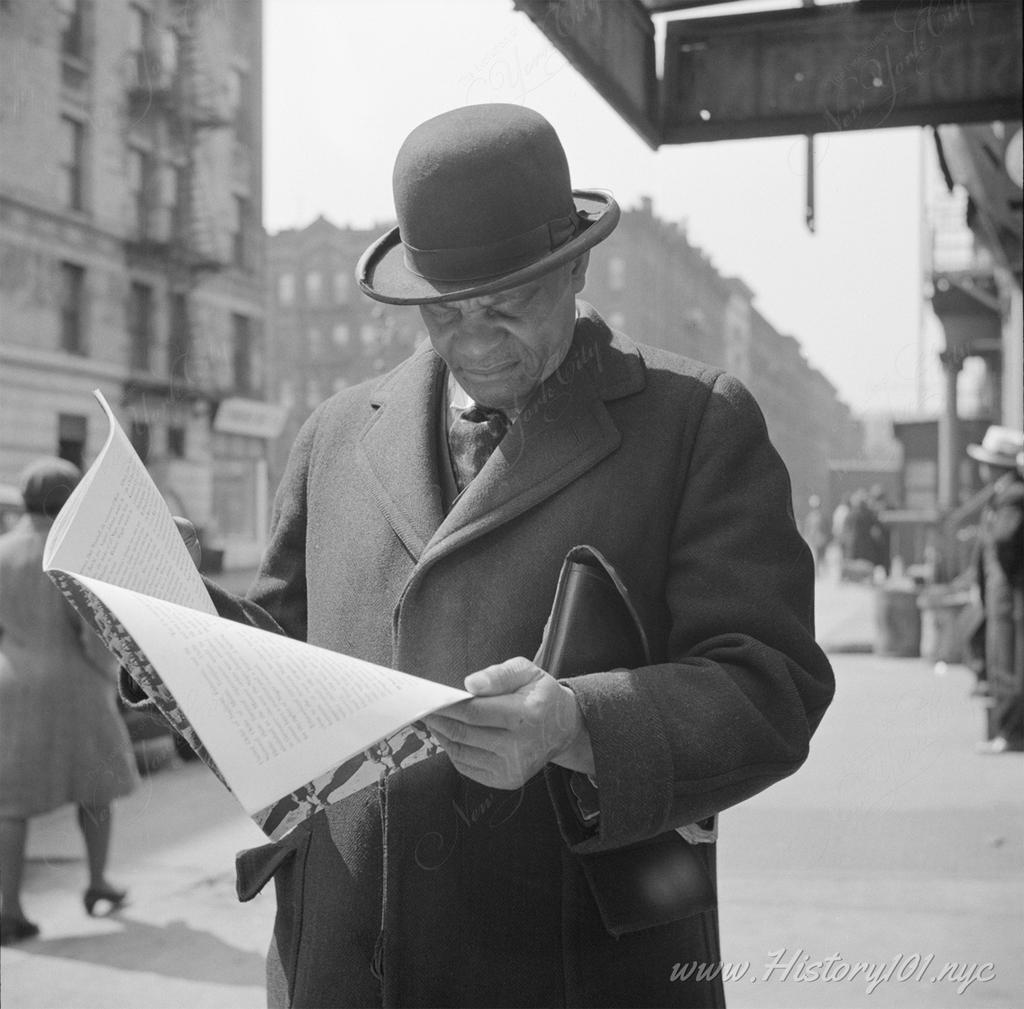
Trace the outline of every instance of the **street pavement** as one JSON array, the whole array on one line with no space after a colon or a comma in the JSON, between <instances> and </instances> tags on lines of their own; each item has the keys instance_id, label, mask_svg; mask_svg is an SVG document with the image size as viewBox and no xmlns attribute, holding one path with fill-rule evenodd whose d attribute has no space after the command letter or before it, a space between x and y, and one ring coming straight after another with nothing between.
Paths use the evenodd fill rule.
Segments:
<instances>
[{"instance_id":1,"label":"street pavement","mask_svg":"<svg viewBox=\"0 0 1024 1009\"><path fill-rule=\"evenodd\" d=\"M731 1007L1008 1007L1018 1005L1024 986L1024 805L1024 755L978 756L973 744L982 737L983 710L968 697L972 678L963 666L942 667L919 658L885 658L871 654L875 592L869 587L821 579L817 607L818 638L833 659L838 685L836 700L813 741L810 758L797 774L720 816L719 881L727 998ZM131 903L113 917L89 919L80 905L85 876L81 845L70 807L32 821L25 889L25 907L42 928L41 937L0 952L3 1005L9 1009L171 1009L252 1009L264 1005L263 958L275 911L272 887L249 904L238 904L233 891L234 852L261 842L261 835L212 776L196 763L176 763L147 778L135 794L117 804L110 875L131 890Z\"/></svg>"}]
</instances>

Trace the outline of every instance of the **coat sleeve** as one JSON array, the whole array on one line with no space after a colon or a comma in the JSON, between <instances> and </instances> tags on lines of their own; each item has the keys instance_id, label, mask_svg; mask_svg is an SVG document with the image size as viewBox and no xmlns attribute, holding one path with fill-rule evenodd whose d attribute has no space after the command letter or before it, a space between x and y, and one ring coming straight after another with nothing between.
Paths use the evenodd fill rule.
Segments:
<instances>
[{"instance_id":1,"label":"coat sleeve","mask_svg":"<svg viewBox=\"0 0 1024 1009\"><path fill-rule=\"evenodd\" d=\"M325 407L321 404L303 425L291 450L285 471L275 496L270 539L255 580L244 599L231 594L208 582L211 596L221 616L287 635L305 642L307 635L306 541L308 493L308 480L316 447L320 421Z\"/></svg>"},{"instance_id":2,"label":"coat sleeve","mask_svg":"<svg viewBox=\"0 0 1024 1009\"><path fill-rule=\"evenodd\" d=\"M685 474L671 541L665 600L671 618L667 662L647 667L590 674L564 681L576 694L592 740L600 802L599 829L586 833L558 786L551 789L565 839L579 852L615 848L703 819L754 794L796 770L807 756L810 738L832 697L835 682L828 660L814 641L813 612L814 562L792 516L790 477L769 439L761 411L745 388L728 375L716 378Z\"/></svg>"}]
</instances>

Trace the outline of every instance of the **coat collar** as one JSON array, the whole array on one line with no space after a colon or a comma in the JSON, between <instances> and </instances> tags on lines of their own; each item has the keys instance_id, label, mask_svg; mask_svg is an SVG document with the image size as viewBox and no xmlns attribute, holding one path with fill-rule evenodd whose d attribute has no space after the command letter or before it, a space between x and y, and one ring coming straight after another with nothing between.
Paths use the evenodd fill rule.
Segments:
<instances>
[{"instance_id":1,"label":"coat collar","mask_svg":"<svg viewBox=\"0 0 1024 1009\"><path fill-rule=\"evenodd\" d=\"M617 448L622 439L604 403L640 391L645 385L644 365L637 346L620 334L613 334L594 309L581 301L573 342L563 363L534 393L491 458L446 517L442 512L435 434L445 366L427 343L379 386L373 399L375 413L360 439L364 466L384 513L412 556L423 563L436 559L524 512L572 482Z\"/></svg>"}]
</instances>

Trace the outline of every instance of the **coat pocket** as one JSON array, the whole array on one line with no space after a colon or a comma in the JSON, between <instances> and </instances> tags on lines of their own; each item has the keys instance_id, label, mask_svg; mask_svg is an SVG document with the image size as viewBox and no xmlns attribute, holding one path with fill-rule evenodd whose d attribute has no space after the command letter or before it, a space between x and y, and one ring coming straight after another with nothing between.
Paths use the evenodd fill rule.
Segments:
<instances>
[{"instance_id":1,"label":"coat pocket","mask_svg":"<svg viewBox=\"0 0 1024 1009\"><path fill-rule=\"evenodd\" d=\"M279 841L240 852L236 858L236 890L239 900L243 902L251 900L261 892L270 879L274 878L277 906L274 928L274 944L287 985L289 1005L293 996L296 982L303 918L306 866L313 825L311 818L301 824Z\"/></svg>"}]
</instances>

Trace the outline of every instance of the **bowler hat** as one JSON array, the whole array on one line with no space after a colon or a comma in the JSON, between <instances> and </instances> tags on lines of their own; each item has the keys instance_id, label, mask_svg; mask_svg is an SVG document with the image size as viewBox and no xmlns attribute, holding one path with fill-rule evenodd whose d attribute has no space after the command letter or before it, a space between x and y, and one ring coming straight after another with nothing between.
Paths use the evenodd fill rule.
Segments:
<instances>
[{"instance_id":1,"label":"bowler hat","mask_svg":"<svg viewBox=\"0 0 1024 1009\"><path fill-rule=\"evenodd\" d=\"M20 484L26 510L31 513L46 515L51 518L55 517L66 502L81 479L82 474L79 468L69 461L55 457L44 457L31 462L21 473Z\"/></svg>"},{"instance_id":2,"label":"bowler hat","mask_svg":"<svg viewBox=\"0 0 1024 1009\"><path fill-rule=\"evenodd\" d=\"M993 425L986 430L981 445L968 445L966 451L974 459L981 462L1011 469L1015 467L1017 454L1024 448L1024 432L1003 426Z\"/></svg>"},{"instance_id":3,"label":"bowler hat","mask_svg":"<svg viewBox=\"0 0 1024 1009\"><path fill-rule=\"evenodd\" d=\"M477 297L522 285L567 264L609 235L619 220L619 207L605 190L572 190L565 152L552 126L538 113L514 104L494 103L458 108L428 120L410 133L397 154L393 175L393 190L398 224L368 247L356 269L361 290L376 300L396 304L420 304Z\"/></svg>"}]
</instances>

